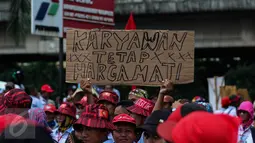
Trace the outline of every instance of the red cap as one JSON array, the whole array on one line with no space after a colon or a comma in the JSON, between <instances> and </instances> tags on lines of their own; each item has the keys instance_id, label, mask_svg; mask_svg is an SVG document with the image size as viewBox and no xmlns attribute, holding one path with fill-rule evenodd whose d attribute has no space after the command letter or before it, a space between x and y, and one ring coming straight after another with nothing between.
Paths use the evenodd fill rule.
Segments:
<instances>
[{"instance_id":1,"label":"red cap","mask_svg":"<svg viewBox=\"0 0 255 143\"><path fill-rule=\"evenodd\" d=\"M136 120L130 116L126 114L120 114L114 117L112 122L114 123L123 122L131 123L135 125L136 125Z\"/></svg>"},{"instance_id":2,"label":"red cap","mask_svg":"<svg viewBox=\"0 0 255 143\"><path fill-rule=\"evenodd\" d=\"M86 106L85 107L82 113L81 114L80 118L77 120L73 126L75 130L79 127L76 126L82 125L88 127L101 129L104 128L112 130L116 129L115 128L115 127L110 121L109 117L109 113L106 107L100 104L90 104Z\"/></svg>"},{"instance_id":3,"label":"red cap","mask_svg":"<svg viewBox=\"0 0 255 143\"><path fill-rule=\"evenodd\" d=\"M41 91L47 92L51 93L55 91L51 88L51 86L47 84L45 84L41 87Z\"/></svg>"},{"instance_id":4,"label":"red cap","mask_svg":"<svg viewBox=\"0 0 255 143\"><path fill-rule=\"evenodd\" d=\"M57 109L56 108L53 104L48 104L44 106L44 112L49 112L53 113L56 112Z\"/></svg>"},{"instance_id":5,"label":"red cap","mask_svg":"<svg viewBox=\"0 0 255 143\"><path fill-rule=\"evenodd\" d=\"M56 112L59 113L70 116L74 118L76 118L76 108L73 104L68 102L64 102L64 104L63 102L59 108L58 108Z\"/></svg>"},{"instance_id":6,"label":"red cap","mask_svg":"<svg viewBox=\"0 0 255 143\"><path fill-rule=\"evenodd\" d=\"M83 106L85 106L89 103L88 102L87 96L84 96L79 102L75 103L75 105L79 104Z\"/></svg>"},{"instance_id":7,"label":"red cap","mask_svg":"<svg viewBox=\"0 0 255 143\"><path fill-rule=\"evenodd\" d=\"M240 124L240 120L238 118L227 115L222 114L216 115L206 112L203 112L197 111L188 115L179 122L172 130L172 134L167 134L170 136L172 135L173 142L176 143L235 143L237 142L238 134L238 128ZM225 134L228 133L227 135Z\"/></svg>"},{"instance_id":8,"label":"red cap","mask_svg":"<svg viewBox=\"0 0 255 143\"><path fill-rule=\"evenodd\" d=\"M0 116L0 134L7 126L16 124L24 122L26 122L25 118L22 117L18 115L14 114L7 114Z\"/></svg>"},{"instance_id":9,"label":"red cap","mask_svg":"<svg viewBox=\"0 0 255 143\"><path fill-rule=\"evenodd\" d=\"M99 98L97 102L98 103L101 101L107 101L115 105L118 103L118 96L115 92L109 91L103 91L99 94Z\"/></svg>"},{"instance_id":10,"label":"red cap","mask_svg":"<svg viewBox=\"0 0 255 143\"><path fill-rule=\"evenodd\" d=\"M150 100L145 98L139 98L135 103L134 105L127 108L127 110L128 110L133 113L141 115L146 117L150 115L154 107L154 103Z\"/></svg>"},{"instance_id":11,"label":"red cap","mask_svg":"<svg viewBox=\"0 0 255 143\"><path fill-rule=\"evenodd\" d=\"M80 101L75 103L75 105L78 105L79 104L85 107L88 103L88 101L87 96L84 96ZM97 101L97 97L93 96L94 103L98 102Z\"/></svg>"},{"instance_id":12,"label":"red cap","mask_svg":"<svg viewBox=\"0 0 255 143\"><path fill-rule=\"evenodd\" d=\"M20 109L28 108L27 109L31 107L32 99L26 92L20 89L13 89L7 92L1 97L0 102L0 114L2 115L8 113L10 113L10 111L5 109L15 108Z\"/></svg>"},{"instance_id":13,"label":"red cap","mask_svg":"<svg viewBox=\"0 0 255 143\"><path fill-rule=\"evenodd\" d=\"M180 106L173 112L171 114L168 118L164 123L158 125L157 130L157 132L161 137L170 142L172 142L172 136L168 135L172 132L172 128L185 116L195 111L205 111L207 110L203 107L195 103L188 103Z\"/></svg>"},{"instance_id":14,"label":"red cap","mask_svg":"<svg viewBox=\"0 0 255 143\"><path fill-rule=\"evenodd\" d=\"M229 98L230 97L224 97L224 99L223 97L221 101L222 107L224 107L229 106L231 102Z\"/></svg>"}]
</instances>

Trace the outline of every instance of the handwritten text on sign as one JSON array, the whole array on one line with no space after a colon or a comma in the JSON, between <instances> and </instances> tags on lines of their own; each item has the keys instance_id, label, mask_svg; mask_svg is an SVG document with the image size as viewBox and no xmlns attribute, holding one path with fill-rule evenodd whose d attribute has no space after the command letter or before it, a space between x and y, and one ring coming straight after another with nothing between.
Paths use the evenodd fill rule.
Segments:
<instances>
[{"instance_id":1,"label":"handwritten text on sign","mask_svg":"<svg viewBox=\"0 0 255 143\"><path fill-rule=\"evenodd\" d=\"M194 32L186 31L169 31L165 30L161 31L155 30L135 30L137 31L107 30L94 31L88 30L69 30L67 33L67 50L66 59L67 63L66 72L66 80L69 82L79 82L83 79L91 78L93 84L121 84L144 85L160 85L162 80L166 79L170 79L176 83L186 83L193 82L194 70Z\"/></svg>"}]
</instances>

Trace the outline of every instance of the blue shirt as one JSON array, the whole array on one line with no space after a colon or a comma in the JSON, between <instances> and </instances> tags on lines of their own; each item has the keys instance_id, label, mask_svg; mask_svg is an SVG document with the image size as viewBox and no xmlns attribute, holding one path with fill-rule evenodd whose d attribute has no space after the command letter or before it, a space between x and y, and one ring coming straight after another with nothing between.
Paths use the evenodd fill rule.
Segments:
<instances>
[{"instance_id":1,"label":"blue shirt","mask_svg":"<svg viewBox=\"0 0 255 143\"><path fill-rule=\"evenodd\" d=\"M144 143L144 133L142 133L142 134L139 141L137 142L140 143Z\"/></svg>"},{"instance_id":2,"label":"blue shirt","mask_svg":"<svg viewBox=\"0 0 255 143\"><path fill-rule=\"evenodd\" d=\"M114 140L111 132L110 134L109 132L108 136L108 140L107 140L102 143L114 143Z\"/></svg>"}]
</instances>

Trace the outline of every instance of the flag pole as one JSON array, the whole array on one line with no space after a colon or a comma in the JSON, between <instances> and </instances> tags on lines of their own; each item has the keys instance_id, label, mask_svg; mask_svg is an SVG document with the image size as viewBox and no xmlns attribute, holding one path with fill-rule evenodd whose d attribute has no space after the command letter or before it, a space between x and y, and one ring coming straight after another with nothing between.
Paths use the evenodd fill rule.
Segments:
<instances>
[{"instance_id":1,"label":"flag pole","mask_svg":"<svg viewBox=\"0 0 255 143\"><path fill-rule=\"evenodd\" d=\"M218 105L219 99L218 95L217 82L217 76L214 76L214 83L215 89L214 90L216 98L216 110L218 110Z\"/></svg>"}]
</instances>

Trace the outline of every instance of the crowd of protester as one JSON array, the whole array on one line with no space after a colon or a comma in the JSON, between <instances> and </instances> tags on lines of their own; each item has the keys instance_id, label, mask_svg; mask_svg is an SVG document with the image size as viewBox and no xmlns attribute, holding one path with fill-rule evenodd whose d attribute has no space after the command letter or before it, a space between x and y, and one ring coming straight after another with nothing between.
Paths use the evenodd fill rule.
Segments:
<instances>
[{"instance_id":1,"label":"crowd of protester","mask_svg":"<svg viewBox=\"0 0 255 143\"><path fill-rule=\"evenodd\" d=\"M255 130L253 126L254 116L254 111L253 104L249 101L242 101L241 97L237 95L222 98L222 108L214 112L209 103L202 97L196 96L190 101L186 99L176 99L170 95L174 89L174 85L168 80L163 81L158 94L156 98L149 98L151 94L142 89L134 88L129 92L127 100L120 100L121 93L116 89L109 85L102 88L92 85L89 79L80 83L80 87L72 86L68 91L68 96L61 102L55 102L49 98L54 91L49 84L42 85L39 95L35 87L30 87L30 92L28 95L23 88L18 89L11 83L7 83L5 92L0 97L0 143L98 143L251 143L255 142Z\"/></svg>"}]
</instances>

